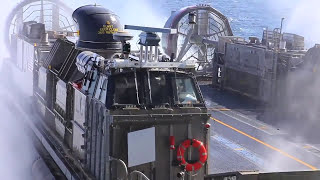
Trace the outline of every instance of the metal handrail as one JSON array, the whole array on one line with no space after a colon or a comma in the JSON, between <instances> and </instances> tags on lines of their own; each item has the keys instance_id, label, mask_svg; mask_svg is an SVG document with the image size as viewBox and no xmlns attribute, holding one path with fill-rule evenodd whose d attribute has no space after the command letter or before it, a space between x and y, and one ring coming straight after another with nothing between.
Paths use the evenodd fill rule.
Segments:
<instances>
[{"instance_id":1,"label":"metal handrail","mask_svg":"<svg viewBox=\"0 0 320 180\"><path fill-rule=\"evenodd\" d=\"M145 180L150 180L146 175L139 171L135 170L133 171L129 174L129 180L131 180L131 175L136 174L137 174L143 177L144 179Z\"/></svg>"},{"instance_id":2,"label":"metal handrail","mask_svg":"<svg viewBox=\"0 0 320 180\"><path fill-rule=\"evenodd\" d=\"M111 161L115 161L120 162L120 163L123 167L125 170L125 179L123 180L128 180L128 170L126 165L125 162L120 159L114 159L116 158L112 159Z\"/></svg>"},{"instance_id":3,"label":"metal handrail","mask_svg":"<svg viewBox=\"0 0 320 180\"><path fill-rule=\"evenodd\" d=\"M29 9L32 7L41 6L41 4L31 4L33 5L29 5L23 12L24 13ZM52 3L45 3L47 4L43 4L46 5L52 5Z\"/></svg>"},{"instance_id":4,"label":"metal handrail","mask_svg":"<svg viewBox=\"0 0 320 180\"><path fill-rule=\"evenodd\" d=\"M124 180L132 180L132 175L135 174L139 175L141 177L145 180L150 180L146 175L139 171L135 170L133 171L129 174L128 175L128 170L127 166L124 161L123 161L120 159L113 158L111 161L115 161L120 162L120 163L123 167L125 170L125 176Z\"/></svg>"}]
</instances>

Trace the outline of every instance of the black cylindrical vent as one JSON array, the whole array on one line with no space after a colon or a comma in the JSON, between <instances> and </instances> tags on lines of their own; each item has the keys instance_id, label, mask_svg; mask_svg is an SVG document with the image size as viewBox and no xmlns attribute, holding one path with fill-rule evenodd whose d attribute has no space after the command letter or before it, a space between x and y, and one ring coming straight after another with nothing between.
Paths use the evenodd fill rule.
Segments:
<instances>
[{"instance_id":1,"label":"black cylindrical vent","mask_svg":"<svg viewBox=\"0 0 320 180\"><path fill-rule=\"evenodd\" d=\"M88 6L83 6L75 10L72 16L78 25L80 36L76 46L78 48L89 49L104 50L108 50L121 51L121 43L113 39L113 34L117 32L122 30L122 26L120 23L118 16L109 10L97 5L86 5Z\"/></svg>"}]
</instances>

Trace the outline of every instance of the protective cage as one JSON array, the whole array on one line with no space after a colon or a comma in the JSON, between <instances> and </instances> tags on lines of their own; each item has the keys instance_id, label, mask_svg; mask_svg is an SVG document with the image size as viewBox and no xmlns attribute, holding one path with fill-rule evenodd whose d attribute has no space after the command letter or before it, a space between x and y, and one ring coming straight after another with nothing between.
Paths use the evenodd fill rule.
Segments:
<instances>
[{"instance_id":1,"label":"protective cage","mask_svg":"<svg viewBox=\"0 0 320 180\"><path fill-rule=\"evenodd\" d=\"M211 67L211 62L214 56L214 50L218 42L219 36L232 36L233 34L227 18L221 13L215 9L207 5L200 5L196 6L190 6L179 10L173 13L166 23L164 28L170 28L179 30L177 34L162 34L162 46L166 54L177 61L196 60L197 64L197 71L200 72L202 71L207 72Z\"/></svg>"}]
</instances>

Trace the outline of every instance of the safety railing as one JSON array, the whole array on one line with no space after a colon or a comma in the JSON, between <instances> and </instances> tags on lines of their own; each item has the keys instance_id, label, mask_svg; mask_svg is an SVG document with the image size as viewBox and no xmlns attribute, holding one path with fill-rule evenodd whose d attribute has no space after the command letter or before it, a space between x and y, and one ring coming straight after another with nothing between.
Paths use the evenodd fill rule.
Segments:
<instances>
[{"instance_id":1,"label":"safety railing","mask_svg":"<svg viewBox=\"0 0 320 180\"><path fill-rule=\"evenodd\" d=\"M128 169L126 164L125 163L125 162L120 159L112 159L112 161L116 161L117 162L121 165L124 170L125 174L123 176L125 177L117 177L118 180L135 180L134 178L138 179L139 180L150 180L146 175L139 171L135 170L129 173L128 174ZM135 176L136 175L138 176Z\"/></svg>"}]
</instances>

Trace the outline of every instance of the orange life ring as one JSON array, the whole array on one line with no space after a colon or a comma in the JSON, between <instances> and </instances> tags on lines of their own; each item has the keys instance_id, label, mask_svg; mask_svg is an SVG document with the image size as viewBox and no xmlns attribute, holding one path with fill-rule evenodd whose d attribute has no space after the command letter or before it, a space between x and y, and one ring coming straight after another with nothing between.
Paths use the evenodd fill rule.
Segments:
<instances>
[{"instance_id":1,"label":"orange life ring","mask_svg":"<svg viewBox=\"0 0 320 180\"><path fill-rule=\"evenodd\" d=\"M179 162L180 160L180 165L186 166L185 167L186 171L196 171L200 169L206 163L208 155L207 156L207 151L205 147L201 141L194 139L187 139L179 145L179 147L177 150L177 158ZM190 164L185 160L184 155L186 149L190 147L191 144L194 148L198 148L200 157L198 162L191 164Z\"/></svg>"}]
</instances>

